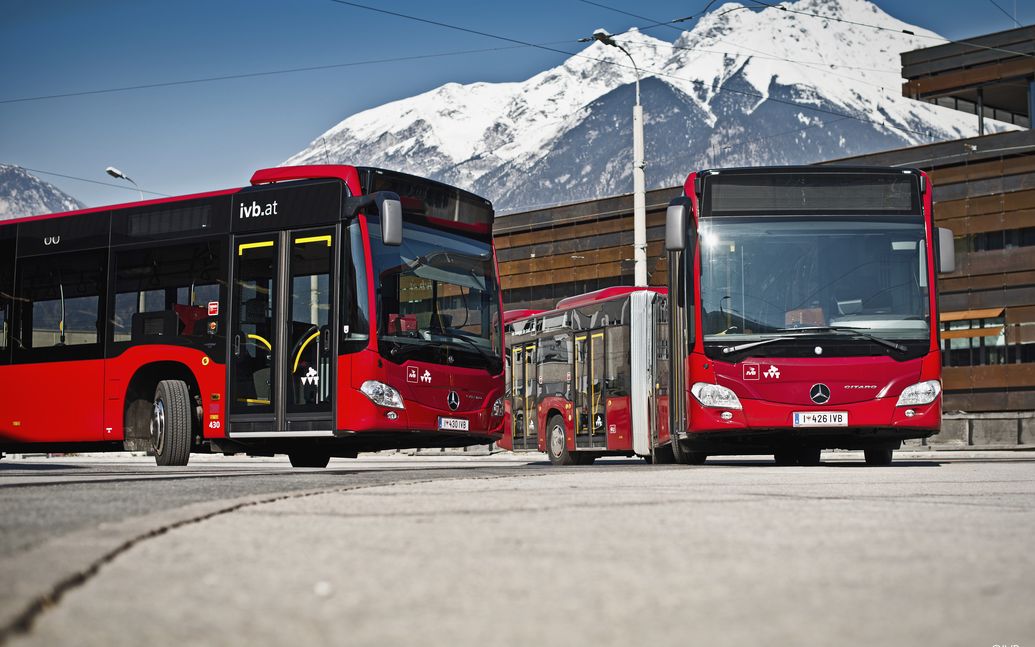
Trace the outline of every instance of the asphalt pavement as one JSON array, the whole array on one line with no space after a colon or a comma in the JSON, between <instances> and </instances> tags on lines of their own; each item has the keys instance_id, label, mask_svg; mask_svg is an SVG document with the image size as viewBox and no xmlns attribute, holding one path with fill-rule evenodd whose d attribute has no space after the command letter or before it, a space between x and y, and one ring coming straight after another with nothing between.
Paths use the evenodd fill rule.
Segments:
<instances>
[{"instance_id":1,"label":"asphalt pavement","mask_svg":"<svg viewBox=\"0 0 1035 647\"><path fill-rule=\"evenodd\" d=\"M848 454L829 455L820 467L777 467L765 458L732 459L700 467L650 466L634 461L603 461L599 466L559 469L513 457L470 459L362 458L330 471L292 471L279 461L197 462L177 476L139 462L106 467L85 460L77 470L0 470L6 556L0 563L7 584L0 599L5 639L15 645L429 644L486 645L764 644L769 645L1035 645L1035 615L1031 614L1035 561L1030 539L1035 533L1035 453L988 454L903 454L891 468L867 468ZM96 500L129 498L146 488L149 505L121 508L97 522ZM31 530L31 505L70 496L80 512L46 502L44 530ZM31 546L17 540L20 531L36 532ZM62 509L72 520L55 530Z\"/></svg>"}]
</instances>

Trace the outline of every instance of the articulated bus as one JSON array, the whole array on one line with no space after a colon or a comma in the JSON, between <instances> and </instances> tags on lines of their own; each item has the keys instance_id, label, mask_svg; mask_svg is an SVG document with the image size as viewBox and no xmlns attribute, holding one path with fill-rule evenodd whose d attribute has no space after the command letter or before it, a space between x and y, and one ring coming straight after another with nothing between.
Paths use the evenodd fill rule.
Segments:
<instances>
[{"instance_id":1,"label":"articulated bus","mask_svg":"<svg viewBox=\"0 0 1035 647\"><path fill-rule=\"evenodd\" d=\"M589 464L601 456L635 454L664 463L668 444L667 405L667 301L665 288L611 287L561 300L552 311L521 310L505 312L505 329L508 348L506 426L500 446L513 451L545 451L552 463L561 465Z\"/></svg>"},{"instance_id":2,"label":"articulated bus","mask_svg":"<svg viewBox=\"0 0 1035 647\"><path fill-rule=\"evenodd\" d=\"M867 464L887 465L902 441L937 434L941 420L940 346L938 338L936 273L954 270L952 233L933 226L930 183L926 175L916 170L828 167L784 167L706 171L688 176L684 195L672 201L665 219L670 281L668 288L613 288L561 301L553 311L514 311L506 317L508 351L508 420L502 447L546 452L554 464L588 463L603 455L638 455L656 462L703 463L710 454L773 454L779 464L817 464L824 448L863 449Z\"/></svg>"},{"instance_id":3,"label":"articulated bus","mask_svg":"<svg viewBox=\"0 0 1035 647\"><path fill-rule=\"evenodd\" d=\"M245 188L0 222L0 452L151 449L159 465L186 465L191 452L287 454L294 466L324 467L331 457L352 457L363 451L486 444L501 438L503 421L503 341L500 288L491 231L495 213L489 201L446 185L404 174L372 168L326 165L258 170Z\"/></svg>"}]
</instances>

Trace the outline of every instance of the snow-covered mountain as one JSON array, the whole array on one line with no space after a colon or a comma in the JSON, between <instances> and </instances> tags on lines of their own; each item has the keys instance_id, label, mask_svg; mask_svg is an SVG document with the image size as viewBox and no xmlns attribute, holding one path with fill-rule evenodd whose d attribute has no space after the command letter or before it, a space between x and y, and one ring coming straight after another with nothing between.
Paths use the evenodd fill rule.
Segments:
<instances>
[{"instance_id":1,"label":"snow-covered mountain","mask_svg":"<svg viewBox=\"0 0 1035 647\"><path fill-rule=\"evenodd\" d=\"M894 19L868 0L801 0L762 10L734 3L725 4L699 20L695 27L669 43L633 30L615 37L642 69L641 94L645 112L646 172L648 189L679 184L690 170L698 167L806 163L977 134L975 117L902 97L899 53L938 43L933 32ZM430 91L355 114L327 131L284 164L356 163L397 169L455 184L492 199L500 211L632 192L631 116L636 75L626 56L618 49L595 42L560 65L518 83L448 84ZM993 131L1007 126L985 123Z\"/></svg>"},{"instance_id":2,"label":"snow-covered mountain","mask_svg":"<svg viewBox=\"0 0 1035 647\"><path fill-rule=\"evenodd\" d=\"M40 214L74 210L83 208L83 204L50 184L39 179L20 167L12 165L0 164L0 220Z\"/></svg>"}]
</instances>

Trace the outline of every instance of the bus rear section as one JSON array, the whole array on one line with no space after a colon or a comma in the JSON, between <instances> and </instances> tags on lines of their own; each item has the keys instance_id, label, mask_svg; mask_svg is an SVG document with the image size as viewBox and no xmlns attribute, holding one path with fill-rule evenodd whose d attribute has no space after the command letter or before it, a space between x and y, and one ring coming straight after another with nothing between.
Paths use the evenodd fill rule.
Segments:
<instances>
[{"instance_id":1,"label":"bus rear section","mask_svg":"<svg viewBox=\"0 0 1035 647\"><path fill-rule=\"evenodd\" d=\"M613 287L561 300L551 311L517 311L506 313L507 359L507 420L501 446L516 452L533 451L545 452L554 465L588 464L603 456L637 456L669 463L667 414L668 352L667 296L663 288Z\"/></svg>"},{"instance_id":2,"label":"bus rear section","mask_svg":"<svg viewBox=\"0 0 1035 647\"><path fill-rule=\"evenodd\" d=\"M671 388L680 395L671 411L675 458L684 462L702 462L708 455L769 453L781 464L817 464L825 448L864 450L867 464L888 464L903 440L928 437L941 429L941 363L937 326L937 270L952 271L952 233L933 227L930 182L922 172L902 169L789 167L719 170L692 174L669 208L666 235L671 281L673 362L685 370L673 371Z\"/></svg>"},{"instance_id":3,"label":"bus rear section","mask_svg":"<svg viewBox=\"0 0 1035 647\"><path fill-rule=\"evenodd\" d=\"M0 258L0 383L0 451L32 451L150 449L160 464L185 464L191 452L289 454L294 465L321 467L332 457L393 448L458 446L493 442L502 434L503 400L501 303L491 231L493 212L489 202L449 186L400 173L352 166L270 168L256 173L249 188L13 221L0 225L0 248L12 252ZM57 393L62 407L46 404Z\"/></svg>"}]
</instances>

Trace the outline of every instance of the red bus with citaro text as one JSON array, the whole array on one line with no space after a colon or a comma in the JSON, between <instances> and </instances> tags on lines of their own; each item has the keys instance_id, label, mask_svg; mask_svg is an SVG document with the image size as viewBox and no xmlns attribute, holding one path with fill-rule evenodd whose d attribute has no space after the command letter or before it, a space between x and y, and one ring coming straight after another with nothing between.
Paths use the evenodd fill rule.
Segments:
<instances>
[{"instance_id":1,"label":"red bus with citaro text","mask_svg":"<svg viewBox=\"0 0 1035 647\"><path fill-rule=\"evenodd\" d=\"M781 464L816 464L824 447L864 450L867 464L888 464L903 440L927 437L938 432L941 420L941 363L938 333L937 273L954 271L952 232L934 227L930 181L925 173L911 169L830 166L723 169L689 174L682 195L668 206L665 243L669 255L671 355L669 412L674 459L696 464L715 454L769 453Z\"/></svg>"},{"instance_id":2,"label":"red bus with citaro text","mask_svg":"<svg viewBox=\"0 0 1035 647\"><path fill-rule=\"evenodd\" d=\"M0 452L151 449L160 465L186 465L191 452L288 454L294 466L323 467L331 457L395 448L446 447L490 443L500 438L503 424L503 343L500 288L492 233L494 213L491 203L465 191L415 176L373 168L329 165L258 170L245 188L0 222Z\"/></svg>"}]
</instances>

